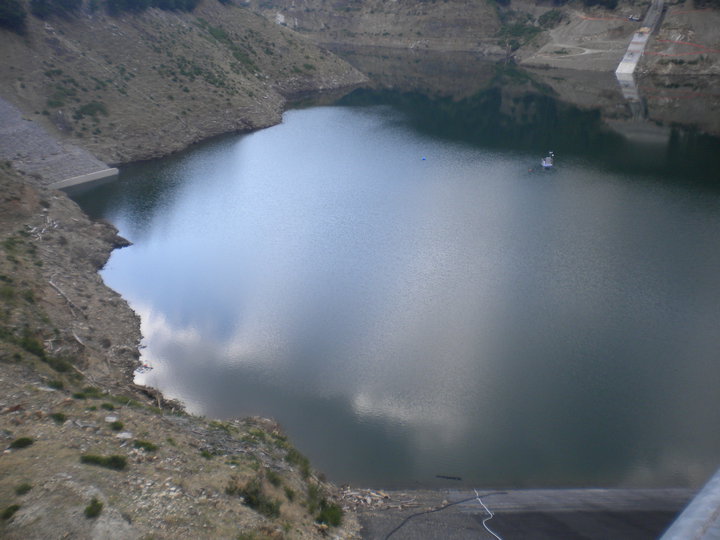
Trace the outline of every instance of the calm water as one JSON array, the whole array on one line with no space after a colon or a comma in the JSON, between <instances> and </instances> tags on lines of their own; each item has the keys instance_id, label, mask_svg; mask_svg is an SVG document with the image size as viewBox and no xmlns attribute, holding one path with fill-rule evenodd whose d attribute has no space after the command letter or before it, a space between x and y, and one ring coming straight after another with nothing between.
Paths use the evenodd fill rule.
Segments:
<instances>
[{"instance_id":1,"label":"calm water","mask_svg":"<svg viewBox=\"0 0 720 540\"><path fill-rule=\"evenodd\" d=\"M248 135L225 138L170 159L124 169L118 181L77 197L88 213L110 219L134 245L114 253L102 277L123 294L143 319L144 360L154 368L140 379L185 402L191 411L214 417L262 415L276 418L303 452L333 481L375 486L458 485L517 487L586 485L699 486L720 464L720 192L707 183L718 175L701 164L713 158L695 138L690 145L675 137L666 144L633 144L612 133L596 132L592 117L572 135L558 122L488 132L487 119L429 109L399 96L374 106L362 92L336 106L289 111L281 125ZM558 154L556 171L537 171L540 158L550 147ZM439 479L437 475L462 477L462 483Z\"/></svg>"}]
</instances>

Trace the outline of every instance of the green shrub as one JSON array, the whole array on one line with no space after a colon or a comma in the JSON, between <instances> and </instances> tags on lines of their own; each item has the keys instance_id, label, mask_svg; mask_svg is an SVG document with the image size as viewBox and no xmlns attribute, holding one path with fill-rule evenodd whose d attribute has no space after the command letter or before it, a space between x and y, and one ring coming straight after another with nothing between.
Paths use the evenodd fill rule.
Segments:
<instances>
[{"instance_id":1,"label":"green shrub","mask_svg":"<svg viewBox=\"0 0 720 540\"><path fill-rule=\"evenodd\" d=\"M8 285L0 286L0 299L5 303L11 303L15 298L16 294L15 290L12 286Z\"/></svg>"},{"instance_id":2,"label":"green shrub","mask_svg":"<svg viewBox=\"0 0 720 540\"><path fill-rule=\"evenodd\" d=\"M65 359L56 357L48 357L44 359L52 369L60 373L71 371L72 367L71 363Z\"/></svg>"},{"instance_id":3,"label":"green shrub","mask_svg":"<svg viewBox=\"0 0 720 540\"><path fill-rule=\"evenodd\" d=\"M546 28L551 28L557 25L563 18L563 14L560 10L556 9L551 9L541 15L538 19L538 23L541 27Z\"/></svg>"},{"instance_id":4,"label":"green shrub","mask_svg":"<svg viewBox=\"0 0 720 540\"><path fill-rule=\"evenodd\" d=\"M113 404L111 403L102 403L100 406L101 408L109 411L113 411L115 408Z\"/></svg>"},{"instance_id":5,"label":"green shrub","mask_svg":"<svg viewBox=\"0 0 720 540\"><path fill-rule=\"evenodd\" d=\"M54 413L51 413L49 416L58 424L62 424L67 420L67 416L64 413L58 412Z\"/></svg>"},{"instance_id":6,"label":"green shrub","mask_svg":"<svg viewBox=\"0 0 720 540\"><path fill-rule=\"evenodd\" d=\"M74 119L80 119L86 116L90 116L95 117L99 114L106 116L108 116L108 112L106 106L101 102L92 101L78 108L74 115Z\"/></svg>"},{"instance_id":7,"label":"green shrub","mask_svg":"<svg viewBox=\"0 0 720 540\"><path fill-rule=\"evenodd\" d=\"M38 339L31 335L26 331L20 341L20 346L28 352L42 359L46 359L46 354L43 346Z\"/></svg>"},{"instance_id":8,"label":"green shrub","mask_svg":"<svg viewBox=\"0 0 720 540\"><path fill-rule=\"evenodd\" d=\"M147 452L155 452L158 448L158 446L148 441L140 440L134 440L134 448L142 449Z\"/></svg>"},{"instance_id":9,"label":"green shrub","mask_svg":"<svg viewBox=\"0 0 720 540\"><path fill-rule=\"evenodd\" d=\"M151 7L155 7L162 10L177 11L192 11L200 0L107 0L107 10L112 15L118 15L124 12L132 12L139 13Z\"/></svg>"},{"instance_id":10,"label":"green shrub","mask_svg":"<svg viewBox=\"0 0 720 540\"><path fill-rule=\"evenodd\" d=\"M314 484L308 486L308 493L307 498L306 505L310 513L313 514L319 509L320 509L324 500L320 487Z\"/></svg>"},{"instance_id":11,"label":"green shrub","mask_svg":"<svg viewBox=\"0 0 720 540\"><path fill-rule=\"evenodd\" d=\"M19 33L24 32L26 28L25 25L27 14L22 3L18 0L3 0L0 4L0 26L4 27Z\"/></svg>"},{"instance_id":12,"label":"green shrub","mask_svg":"<svg viewBox=\"0 0 720 540\"><path fill-rule=\"evenodd\" d=\"M32 485L28 483L22 483L15 487L15 493L20 496L26 494L32 489Z\"/></svg>"},{"instance_id":13,"label":"green shrub","mask_svg":"<svg viewBox=\"0 0 720 540\"><path fill-rule=\"evenodd\" d=\"M114 421L109 424L110 428L114 431L121 431L124 427L124 426L123 422L119 421Z\"/></svg>"},{"instance_id":14,"label":"green shrub","mask_svg":"<svg viewBox=\"0 0 720 540\"><path fill-rule=\"evenodd\" d=\"M87 397L98 398L103 397L103 395L102 391L95 387L91 386L87 386L82 389L82 391Z\"/></svg>"},{"instance_id":15,"label":"green shrub","mask_svg":"<svg viewBox=\"0 0 720 540\"><path fill-rule=\"evenodd\" d=\"M101 512L104 504L94 497L84 511L86 518L94 518L98 516Z\"/></svg>"},{"instance_id":16,"label":"green shrub","mask_svg":"<svg viewBox=\"0 0 720 540\"><path fill-rule=\"evenodd\" d=\"M290 448L287 453L285 459L289 464L299 466L301 474L303 478L309 478L311 470L309 460L296 449L294 448Z\"/></svg>"},{"instance_id":17,"label":"green shrub","mask_svg":"<svg viewBox=\"0 0 720 540\"><path fill-rule=\"evenodd\" d=\"M82 0L31 0L30 7L32 14L43 19L53 15L68 16L77 11L82 5Z\"/></svg>"},{"instance_id":18,"label":"green shrub","mask_svg":"<svg viewBox=\"0 0 720 540\"><path fill-rule=\"evenodd\" d=\"M258 478L254 478L243 487L238 490L238 494L242 496L246 505L263 515L270 518L279 517L280 502L269 497L263 492L261 483Z\"/></svg>"},{"instance_id":19,"label":"green shrub","mask_svg":"<svg viewBox=\"0 0 720 540\"><path fill-rule=\"evenodd\" d=\"M266 472L266 476L268 480L273 486L278 487L282 484L282 479L280 475L276 472L272 470L267 470Z\"/></svg>"},{"instance_id":20,"label":"green shrub","mask_svg":"<svg viewBox=\"0 0 720 540\"><path fill-rule=\"evenodd\" d=\"M588 7L598 5L610 10L614 10L617 6L618 2L617 0L583 0L583 4Z\"/></svg>"},{"instance_id":21,"label":"green shrub","mask_svg":"<svg viewBox=\"0 0 720 540\"><path fill-rule=\"evenodd\" d=\"M343 511L339 505L332 503L328 503L323 500L321 504L321 509L316 518L316 522L321 523L336 527L342 523Z\"/></svg>"},{"instance_id":22,"label":"green shrub","mask_svg":"<svg viewBox=\"0 0 720 540\"><path fill-rule=\"evenodd\" d=\"M80 458L81 463L94 465L120 471L125 469L127 465L127 459L123 456L117 455L103 456L91 454L83 454Z\"/></svg>"},{"instance_id":23,"label":"green shrub","mask_svg":"<svg viewBox=\"0 0 720 540\"><path fill-rule=\"evenodd\" d=\"M49 380L47 384L48 387L58 390L60 390L64 388L64 384L62 381L58 380Z\"/></svg>"},{"instance_id":24,"label":"green shrub","mask_svg":"<svg viewBox=\"0 0 720 540\"><path fill-rule=\"evenodd\" d=\"M21 505L15 504L8 507L4 510L0 516L3 520L8 520L19 510L20 506Z\"/></svg>"},{"instance_id":25,"label":"green shrub","mask_svg":"<svg viewBox=\"0 0 720 540\"><path fill-rule=\"evenodd\" d=\"M16 439L10 443L10 448L16 449L25 448L33 444L34 440L29 437L22 437L17 439Z\"/></svg>"}]
</instances>

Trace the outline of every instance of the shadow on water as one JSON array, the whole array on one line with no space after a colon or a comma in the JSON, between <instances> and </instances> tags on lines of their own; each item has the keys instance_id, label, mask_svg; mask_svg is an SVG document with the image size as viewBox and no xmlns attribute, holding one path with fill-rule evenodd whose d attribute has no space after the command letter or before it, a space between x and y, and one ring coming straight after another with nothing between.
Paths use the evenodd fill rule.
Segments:
<instances>
[{"instance_id":1,"label":"shadow on water","mask_svg":"<svg viewBox=\"0 0 720 540\"><path fill-rule=\"evenodd\" d=\"M698 112L706 103L675 98L670 92L678 83L655 78L642 81L641 92L651 99L648 118L640 122L633 119L631 104L627 102L612 74L585 72L527 71L511 64L491 63L467 53L459 54L371 49L336 52L373 77L373 88L358 89L337 102L346 106L388 105L403 112L408 125L425 134L486 148L531 151L540 155L552 149L561 161L573 158L610 171L652 176L664 182L713 191L720 190L720 137L720 119ZM682 83L696 90L714 86L713 77ZM703 132L702 128L712 129L715 135Z\"/></svg>"},{"instance_id":2,"label":"shadow on water","mask_svg":"<svg viewBox=\"0 0 720 540\"><path fill-rule=\"evenodd\" d=\"M507 149L537 152L538 156L551 149L557 154L559 163L572 157L607 170L643 175L651 175L668 183L718 191L720 187L720 138L694 130L676 127L668 130L668 137L660 141L632 140L609 128L599 109L585 110L564 102L549 94L515 89L505 86L492 86L467 98L456 100L450 97L432 97L414 92L360 89L339 100L338 104L350 106L388 105L404 113L405 122L414 129L428 135L491 149Z\"/></svg>"},{"instance_id":3,"label":"shadow on water","mask_svg":"<svg viewBox=\"0 0 720 540\"><path fill-rule=\"evenodd\" d=\"M183 186L186 168L198 166L198 155L202 155L202 162L221 160L228 150L242 135L230 134L216 137L194 145L186 152L177 153L162 159L146 161L122 166L118 176L107 181L85 186L81 185L67 191L70 195L92 219L107 219L114 222L116 218L114 209L121 207L132 208L132 223L137 226L133 230L133 234L141 234L144 227L149 225L154 217L162 207L170 207Z\"/></svg>"}]
</instances>

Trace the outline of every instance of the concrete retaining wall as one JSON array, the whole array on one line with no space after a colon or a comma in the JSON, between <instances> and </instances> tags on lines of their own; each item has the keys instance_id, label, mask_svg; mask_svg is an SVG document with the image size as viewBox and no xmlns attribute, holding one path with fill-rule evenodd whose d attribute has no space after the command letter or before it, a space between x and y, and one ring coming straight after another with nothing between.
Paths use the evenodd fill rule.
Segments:
<instances>
[{"instance_id":1,"label":"concrete retaining wall","mask_svg":"<svg viewBox=\"0 0 720 540\"><path fill-rule=\"evenodd\" d=\"M115 176L117 176L119 172L117 168L107 168L95 172L81 175L50 184L50 187L54 189L61 189L68 188L82 184L93 182Z\"/></svg>"}]
</instances>

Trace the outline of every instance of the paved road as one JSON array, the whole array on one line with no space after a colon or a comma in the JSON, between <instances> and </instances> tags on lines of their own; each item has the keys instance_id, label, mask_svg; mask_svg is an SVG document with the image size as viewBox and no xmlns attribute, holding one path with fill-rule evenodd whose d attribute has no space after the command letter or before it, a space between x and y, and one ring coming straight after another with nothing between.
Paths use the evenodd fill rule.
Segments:
<instances>
[{"instance_id":1,"label":"paved road","mask_svg":"<svg viewBox=\"0 0 720 540\"><path fill-rule=\"evenodd\" d=\"M648 489L642 490L569 489L565 490L518 490L503 492L479 491L480 501L473 491L424 491L390 492L389 507L404 501L409 507L401 509L396 508L361 510L359 514L363 538L370 539L414 540L433 539L453 540L501 538L505 540L517 539L590 540L598 539L649 540L658 538L687 504L695 492L687 489ZM488 531L483 524L483 520L498 537ZM490 511L495 516L488 520Z\"/></svg>"}]
</instances>

